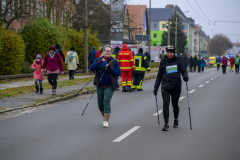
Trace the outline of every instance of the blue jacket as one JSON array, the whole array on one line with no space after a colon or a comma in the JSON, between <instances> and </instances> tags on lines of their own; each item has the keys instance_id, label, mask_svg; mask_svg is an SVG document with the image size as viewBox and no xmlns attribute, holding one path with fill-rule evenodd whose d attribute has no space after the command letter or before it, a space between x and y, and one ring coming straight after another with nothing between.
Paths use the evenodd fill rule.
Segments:
<instances>
[{"instance_id":1,"label":"blue jacket","mask_svg":"<svg viewBox=\"0 0 240 160\"><path fill-rule=\"evenodd\" d=\"M110 69L111 70L106 70L103 76L103 78L102 75L104 71L102 71L105 67L107 63L111 61L114 58L112 57L107 60L108 61L101 62L101 64L98 63L98 59L96 59L90 67L90 70L93 71L97 70L99 68L101 72L98 77L99 77L98 81L100 80L101 76L102 78L101 80L99 84L102 85L110 85L112 84L110 76L110 74L112 74L117 77L121 75L121 72L119 63L116 60L115 65L115 66ZM100 57L102 59L103 57L104 56Z\"/></svg>"},{"instance_id":2,"label":"blue jacket","mask_svg":"<svg viewBox=\"0 0 240 160\"><path fill-rule=\"evenodd\" d=\"M201 59L200 66L201 67L206 67L206 63L204 59Z\"/></svg>"},{"instance_id":3,"label":"blue jacket","mask_svg":"<svg viewBox=\"0 0 240 160\"><path fill-rule=\"evenodd\" d=\"M94 62L96 58L95 57L97 51L94 49L93 50L89 52L89 59L90 63L93 63Z\"/></svg>"},{"instance_id":4,"label":"blue jacket","mask_svg":"<svg viewBox=\"0 0 240 160\"><path fill-rule=\"evenodd\" d=\"M216 58L216 63L220 63L219 64L221 63L221 59L220 58Z\"/></svg>"}]
</instances>

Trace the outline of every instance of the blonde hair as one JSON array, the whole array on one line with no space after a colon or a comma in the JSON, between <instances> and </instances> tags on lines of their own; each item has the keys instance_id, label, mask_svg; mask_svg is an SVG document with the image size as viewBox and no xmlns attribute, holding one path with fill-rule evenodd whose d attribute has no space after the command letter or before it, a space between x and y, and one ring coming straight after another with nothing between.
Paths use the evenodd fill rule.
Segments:
<instances>
[{"instance_id":1,"label":"blonde hair","mask_svg":"<svg viewBox=\"0 0 240 160\"><path fill-rule=\"evenodd\" d=\"M109 45L105 45L104 48L104 52L106 48L111 48L111 52L112 51L112 47Z\"/></svg>"}]
</instances>

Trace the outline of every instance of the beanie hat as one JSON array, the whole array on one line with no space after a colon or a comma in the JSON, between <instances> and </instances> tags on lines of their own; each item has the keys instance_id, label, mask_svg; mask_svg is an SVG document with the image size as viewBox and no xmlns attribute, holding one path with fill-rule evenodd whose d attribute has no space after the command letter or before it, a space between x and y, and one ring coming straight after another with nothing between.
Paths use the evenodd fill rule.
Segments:
<instances>
[{"instance_id":1,"label":"beanie hat","mask_svg":"<svg viewBox=\"0 0 240 160\"><path fill-rule=\"evenodd\" d=\"M70 48L71 51L75 51L75 48L73 47Z\"/></svg>"},{"instance_id":2,"label":"beanie hat","mask_svg":"<svg viewBox=\"0 0 240 160\"><path fill-rule=\"evenodd\" d=\"M56 51L56 49L54 45L52 45L49 47L49 51L52 50Z\"/></svg>"},{"instance_id":3,"label":"beanie hat","mask_svg":"<svg viewBox=\"0 0 240 160\"><path fill-rule=\"evenodd\" d=\"M116 51L120 51L120 48L118 47L115 48Z\"/></svg>"},{"instance_id":4,"label":"beanie hat","mask_svg":"<svg viewBox=\"0 0 240 160\"><path fill-rule=\"evenodd\" d=\"M42 53L38 53L36 59L42 59L41 54Z\"/></svg>"},{"instance_id":5,"label":"beanie hat","mask_svg":"<svg viewBox=\"0 0 240 160\"><path fill-rule=\"evenodd\" d=\"M143 53L143 49L141 48L139 48L139 52L142 53Z\"/></svg>"},{"instance_id":6,"label":"beanie hat","mask_svg":"<svg viewBox=\"0 0 240 160\"><path fill-rule=\"evenodd\" d=\"M57 43L55 46L56 49L61 49L59 44Z\"/></svg>"}]
</instances>

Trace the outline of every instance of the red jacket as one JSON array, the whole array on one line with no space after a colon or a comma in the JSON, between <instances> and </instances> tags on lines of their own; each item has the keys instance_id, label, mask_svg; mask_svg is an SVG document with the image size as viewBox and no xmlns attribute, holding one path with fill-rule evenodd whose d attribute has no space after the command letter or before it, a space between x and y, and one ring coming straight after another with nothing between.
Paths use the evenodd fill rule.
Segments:
<instances>
[{"instance_id":1,"label":"red jacket","mask_svg":"<svg viewBox=\"0 0 240 160\"><path fill-rule=\"evenodd\" d=\"M232 65L234 62L234 58L232 56L229 60L229 61Z\"/></svg>"},{"instance_id":2,"label":"red jacket","mask_svg":"<svg viewBox=\"0 0 240 160\"><path fill-rule=\"evenodd\" d=\"M102 52L99 51L101 50L97 51L95 57L96 59L100 57L100 53Z\"/></svg>"},{"instance_id":3,"label":"red jacket","mask_svg":"<svg viewBox=\"0 0 240 160\"><path fill-rule=\"evenodd\" d=\"M134 58L133 57L132 53L126 46L125 44L123 48L119 53L117 59L120 65L120 69L123 71L126 71L135 70Z\"/></svg>"},{"instance_id":4,"label":"red jacket","mask_svg":"<svg viewBox=\"0 0 240 160\"><path fill-rule=\"evenodd\" d=\"M63 66L61 57L59 53L54 53L58 55L56 55L51 59L49 55L48 57L48 51L45 56L44 61L42 68L42 69L46 69L45 68L47 64L47 70L52 71L56 71L54 70L60 69L60 71L63 71Z\"/></svg>"}]
</instances>

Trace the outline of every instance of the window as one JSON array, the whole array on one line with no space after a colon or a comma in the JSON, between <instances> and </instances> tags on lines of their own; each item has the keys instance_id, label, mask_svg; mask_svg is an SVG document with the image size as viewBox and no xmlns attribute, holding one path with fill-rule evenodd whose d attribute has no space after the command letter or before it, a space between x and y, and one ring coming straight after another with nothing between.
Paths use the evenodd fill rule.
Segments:
<instances>
[{"instance_id":1,"label":"window","mask_svg":"<svg viewBox=\"0 0 240 160\"><path fill-rule=\"evenodd\" d=\"M155 42L154 45L155 46L157 46Z\"/></svg>"},{"instance_id":2,"label":"window","mask_svg":"<svg viewBox=\"0 0 240 160\"><path fill-rule=\"evenodd\" d=\"M154 28L157 28L157 23L154 23Z\"/></svg>"},{"instance_id":3,"label":"window","mask_svg":"<svg viewBox=\"0 0 240 160\"><path fill-rule=\"evenodd\" d=\"M163 29L167 27L165 25L167 24L162 24L162 27Z\"/></svg>"},{"instance_id":4,"label":"window","mask_svg":"<svg viewBox=\"0 0 240 160\"><path fill-rule=\"evenodd\" d=\"M154 34L154 38L157 38L157 34Z\"/></svg>"}]
</instances>

